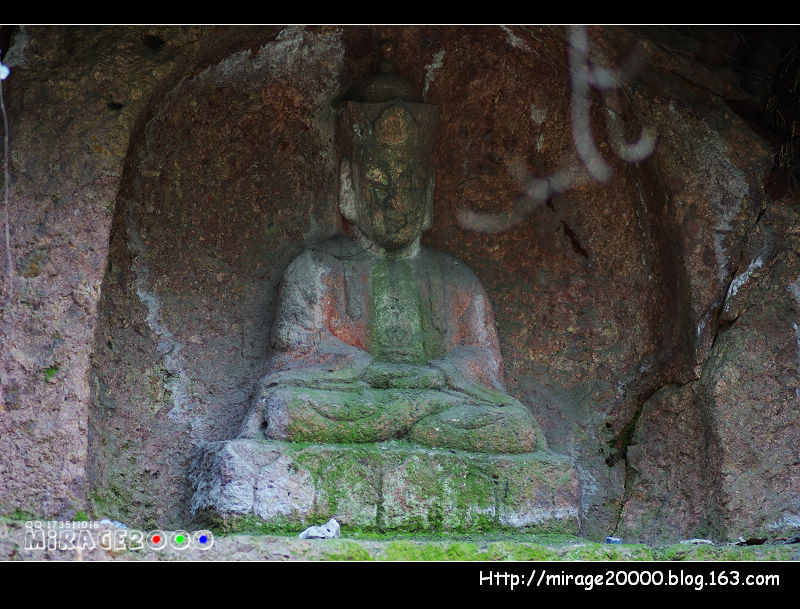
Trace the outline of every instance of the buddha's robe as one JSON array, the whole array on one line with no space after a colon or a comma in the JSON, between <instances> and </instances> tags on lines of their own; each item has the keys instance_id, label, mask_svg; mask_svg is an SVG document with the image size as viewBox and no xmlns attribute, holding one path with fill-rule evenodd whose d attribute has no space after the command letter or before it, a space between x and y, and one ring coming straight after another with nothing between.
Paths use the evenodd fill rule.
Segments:
<instances>
[{"instance_id":1,"label":"buddha's robe","mask_svg":"<svg viewBox=\"0 0 800 609\"><path fill-rule=\"evenodd\" d=\"M374 442L396 438L427 446L481 452L524 453L546 448L542 433L527 408L505 392L500 351L491 306L479 279L464 265L446 254L422 247L415 257L400 259L378 257L353 240L338 237L298 256L284 272L273 330L269 371L258 386L251 413L244 422L241 436L330 443Z\"/></svg>"}]
</instances>

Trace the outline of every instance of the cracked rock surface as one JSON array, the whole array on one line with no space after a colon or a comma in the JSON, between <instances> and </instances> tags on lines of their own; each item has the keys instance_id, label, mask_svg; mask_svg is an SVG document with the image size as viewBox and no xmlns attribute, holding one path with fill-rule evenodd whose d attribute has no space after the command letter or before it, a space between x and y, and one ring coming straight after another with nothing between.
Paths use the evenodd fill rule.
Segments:
<instances>
[{"instance_id":1,"label":"cracked rock surface","mask_svg":"<svg viewBox=\"0 0 800 609\"><path fill-rule=\"evenodd\" d=\"M587 537L732 539L789 533L800 528L800 278L797 226L796 100L795 29L589 27L587 55L593 66L630 66L630 57L644 57L613 96L593 87L589 98L593 143L611 168L608 182L583 181L528 209L502 232L469 230L459 222L459 210L504 214L525 196L529 176L549 176L577 162L572 127L568 32L564 27L125 27L29 27L3 32L11 74L2 84L10 122L10 238L14 264L12 294L0 310L0 509L67 518L82 510L142 527L182 527L190 503L189 466L200 444L230 439L239 428L265 364L277 284L288 262L307 247L348 230L337 213L331 102L374 67L376 40L388 35L398 49L396 65L441 112L433 225L423 243L465 262L482 281L494 309L509 392L533 412L554 452L570 456L580 479L580 532ZM615 156L611 126L630 142L646 127L657 136L654 154L635 164Z\"/></svg>"}]
</instances>

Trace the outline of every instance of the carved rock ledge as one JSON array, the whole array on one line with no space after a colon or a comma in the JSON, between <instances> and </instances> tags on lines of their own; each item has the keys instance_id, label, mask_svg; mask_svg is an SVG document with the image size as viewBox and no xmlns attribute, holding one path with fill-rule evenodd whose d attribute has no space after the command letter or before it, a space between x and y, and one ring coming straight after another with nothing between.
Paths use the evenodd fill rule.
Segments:
<instances>
[{"instance_id":1,"label":"carved rock ledge","mask_svg":"<svg viewBox=\"0 0 800 609\"><path fill-rule=\"evenodd\" d=\"M490 528L506 526L573 533L579 530L580 486L575 468L565 457L546 452L518 455L483 454L425 448L397 441L359 445L300 444L264 440L240 439L207 444L192 464L190 476L195 490L191 505L192 518L208 521L229 521L252 514L267 523L300 525L335 518L344 526L390 530L426 530Z\"/></svg>"}]
</instances>

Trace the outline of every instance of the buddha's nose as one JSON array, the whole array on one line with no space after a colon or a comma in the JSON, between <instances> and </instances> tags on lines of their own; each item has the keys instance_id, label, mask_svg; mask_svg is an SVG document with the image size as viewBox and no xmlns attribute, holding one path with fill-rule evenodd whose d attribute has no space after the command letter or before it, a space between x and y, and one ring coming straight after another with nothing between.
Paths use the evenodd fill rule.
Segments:
<instances>
[{"instance_id":1,"label":"buddha's nose","mask_svg":"<svg viewBox=\"0 0 800 609\"><path fill-rule=\"evenodd\" d=\"M388 208L396 212L404 212L408 211L409 207L408 199L400 193L396 193L389 198L388 204Z\"/></svg>"}]
</instances>

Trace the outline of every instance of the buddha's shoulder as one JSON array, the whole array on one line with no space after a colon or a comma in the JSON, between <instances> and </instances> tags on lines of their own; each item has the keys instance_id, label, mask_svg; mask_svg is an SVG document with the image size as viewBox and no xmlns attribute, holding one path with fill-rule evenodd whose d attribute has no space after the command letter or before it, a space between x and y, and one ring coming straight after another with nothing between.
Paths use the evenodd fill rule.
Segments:
<instances>
[{"instance_id":1,"label":"buddha's shoulder","mask_svg":"<svg viewBox=\"0 0 800 609\"><path fill-rule=\"evenodd\" d=\"M363 249L355 240L342 236L333 237L306 249L293 259L287 268L284 274L286 276L315 274L341 271L342 262L351 259L355 259Z\"/></svg>"},{"instance_id":2,"label":"buddha's shoulder","mask_svg":"<svg viewBox=\"0 0 800 609\"><path fill-rule=\"evenodd\" d=\"M336 260L343 261L359 258L364 252L364 247L355 239L342 235L339 235L328 238L305 251L322 258L332 258Z\"/></svg>"},{"instance_id":3,"label":"buddha's shoulder","mask_svg":"<svg viewBox=\"0 0 800 609\"><path fill-rule=\"evenodd\" d=\"M426 263L432 267L440 269L444 280L448 283L455 283L470 287L481 283L479 279L466 263L446 253L431 248L423 247L421 253Z\"/></svg>"}]
</instances>

